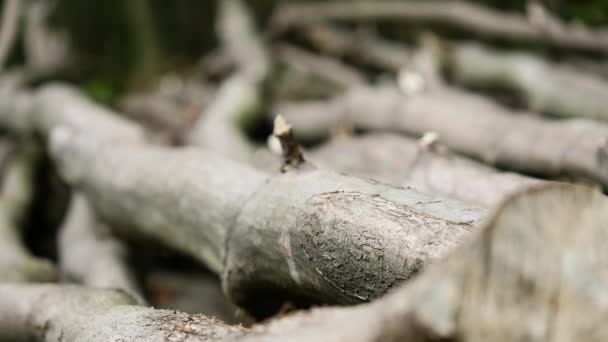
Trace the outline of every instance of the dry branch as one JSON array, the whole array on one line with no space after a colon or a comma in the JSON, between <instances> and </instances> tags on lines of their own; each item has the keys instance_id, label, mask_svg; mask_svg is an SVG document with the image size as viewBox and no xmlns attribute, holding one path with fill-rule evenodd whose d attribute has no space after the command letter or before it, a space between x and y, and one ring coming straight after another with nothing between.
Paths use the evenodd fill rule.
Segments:
<instances>
[{"instance_id":1,"label":"dry branch","mask_svg":"<svg viewBox=\"0 0 608 342\"><path fill-rule=\"evenodd\" d=\"M581 25L563 23L545 10L536 2L529 6L527 16L514 13L501 13L470 2L438 0L420 2L416 1L371 1L359 0L350 2L334 1L318 3L308 2L281 4L274 16L274 24L279 29L302 24L314 24L331 20L372 21L395 19L447 23L460 28L466 29L482 36L491 36L505 39L538 42L560 47L604 52L608 52L608 29L591 29Z\"/></svg>"},{"instance_id":2,"label":"dry branch","mask_svg":"<svg viewBox=\"0 0 608 342\"><path fill-rule=\"evenodd\" d=\"M217 320L200 315L190 315L172 310L160 310L136 305L135 299L122 292L113 290L90 289L77 286L37 285L8 285L0 285L0 339L6 341L63 341L67 342L86 341L93 342L104 341L223 341L230 337L243 335L245 329L239 326L229 326Z\"/></svg>"},{"instance_id":3,"label":"dry branch","mask_svg":"<svg viewBox=\"0 0 608 342\"><path fill-rule=\"evenodd\" d=\"M336 60L316 55L288 44L280 44L277 49L279 60L289 66L303 73L314 74L334 84L343 89L346 89L353 86L362 85L366 83L364 78L357 70L346 65Z\"/></svg>"},{"instance_id":4,"label":"dry branch","mask_svg":"<svg viewBox=\"0 0 608 342\"><path fill-rule=\"evenodd\" d=\"M134 274L128 263L128 252L122 242L113 237L107 227L98 222L85 197L80 194L74 194L68 211L68 215L59 233L59 262L61 270L64 276L90 287L114 289L121 289L135 298L138 303L146 303L134 278Z\"/></svg>"},{"instance_id":5,"label":"dry branch","mask_svg":"<svg viewBox=\"0 0 608 342\"><path fill-rule=\"evenodd\" d=\"M435 149L422 146L414 140L406 137L389 134L371 134L360 137L353 137L333 140L307 154L310 160L318 166L354 175L376 179L398 186L410 186L423 192L435 194L489 207L493 207L512 193L545 181L509 172L501 172L486 165L454 154L444 149Z\"/></svg>"},{"instance_id":6,"label":"dry branch","mask_svg":"<svg viewBox=\"0 0 608 342\"><path fill-rule=\"evenodd\" d=\"M511 88L519 91L525 96L531 109L567 117L585 117L593 119L608 120L608 81L558 64L547 62L531 54L490 50L475 44L457 44L452 47L448 54L448 63L458 80L467 84L477 86L499 86Z\"/></svg>"},{"instance_id":7,"label":"dry branch","mask_svg":"<svg viewBox=\"0 0 608 342\"><path fill-rule=\"evenodd\" d=\"M24 245L22 234L22 229L33 199L35 174L40 156L39 151L31 144L26 143L18 149L10 159L6 168L0 195L0 281L6 282L50 281L56 278L55 269L49 261L33 256Z\"/></svg>"},{"instance_id":8,"label":"dry branch","mask_svg":"<svg viewBox=\"0 0 608 342\"><path fill-rule=\"evenodd\" d=\"M607 293L608 271L604 262L606 254L603 242L608 202L603 195L588 188L563 185L555 185L527 191L507 201L488 222L476 240L465 246L400 289L373 303L352 308L330 309L318 309L308 313L300 313L251 330L260 332L245 341L419 341L442 340L483 341L547 340L564 341L584 340L589 341L602 341L608 338L608 331L603 323L608 310L604 297Z\"/></svg>"},{"instance_id":9,"label":"dry branch","mask_svg":"<svg viewBox=\"0 0 608 342\"><path fill-rule=\"evenodd\" d=\"M583 119L552 121L527 113L517 113L502 107L480 96L448 87L440 87L431 91L425 91L407 96L391 85L373 88L357 88L331 101L324 101L278 105L274 110L283 114L301 137L318 138L327 135L330 127L341 121L349 121L358 127L370 130L395 131L413 135L420 135L434 130L449 148L492 164L515 170L552 177L563 175L589 178L608 186L608 172L606 139L608 135L608 125Z\"/></svg>"},{"instance_id":10,"label":"dry branch","mask_svg":"<svg viewBox=\"0 0 608 342\"><path fill-rule=\"evenodd\" d=\"M351 57L362 63L393 71L399 70L408 64L410 57L410 51L403 45L379 38L373 32L360 30L355 32L343 29L337 26L328 24L320 24L303 27L302 31L305 37L318 49L333 56L342 57L346 56Z\"/></svg>"}]
</instances>

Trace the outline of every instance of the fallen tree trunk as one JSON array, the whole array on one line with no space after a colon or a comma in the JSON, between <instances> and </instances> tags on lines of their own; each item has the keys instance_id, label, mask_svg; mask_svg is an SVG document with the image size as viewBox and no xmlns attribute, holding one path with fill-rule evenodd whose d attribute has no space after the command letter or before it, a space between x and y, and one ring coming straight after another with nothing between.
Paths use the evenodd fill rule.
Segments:
<instances>
[{"instance_id":1,"label":"fallen tree trunk","mask_svg":"<svg viewBox=\"0 0 608 342\"><path fill-rule=\"evenodd\" d=\"M307 157L318 166L354 175L376 179L397 186L410 186L422 192L440 195L471 203L475 203L490 208L502 201L510 194L545 181L509 172L502 172L483 164L451 153L441 146L424 146L419 142L406 137L388 134L371 134L360 137L335 139L310 152Z\"/></svg>"},{"instance_id":2,"label":"fallen tree trunk","mask_svg":"<svg viewBox=\"0 0 608 342\"><path fill-rule=\"evenodd\" d=\"M121 289L135 298L138 303L146 303L135 280L135 275L129 266L126 247L123 243L112 236L108 228L98 222L85 197L80 194L74 194L69 208L68 214L59 234L59 260L60 268L64 276L90 287L116 289Z\"/></svg>"},{"instance_id":3,"label":"fallen tree trunk","mask_svg":"<svg viewBox=\"0 0 608 342\"><path fill-rule=\"evenodd\" d=\"M536 42L560 47L603 52L608 52L608 31L604 29L593 30L580 25L568 25L555 18L537 3L530 3L527 16L511 13L501 13L473 3L462 1L448 1L440 0L419 2L413 1L370 1L361 0L352 2L343 1L286 3L281 5L275 13L273 19L275 30L284 30L291 26L324 22L330 20L372 21L398 19L412 21L427 21L445 23L471 31L481 36L489 36L503 39Z\"/></svg>"},{"instance_id":4,"label":"fallen tree trunk","mask_svg":"<svg viewBox=\"0 0 608 342\"><path fill-rule=\"evenodd\" d=\"M448 65L458 80L466 84L479 87L488 86L499 86L513 89L518 91L527 99L529 107L533 110L566 117L584 117L601 120L608 120L608 82L602 79L557 64L549 63L531 54L519 53L496 52L474 44L454 44L447 54L447 61Z\"/></svg>"},{"instance_id":5,"label":"fallen tree trunk","mask_svg":"<svg viewBox=\"0 0 608 342\"><path fill-rule=\"evenodd\" d=\"M447 87L441 87L408 95L404 94L395 87L385 86L373 88L367 87L354 89L344 95L329 101L279 104L275 109L286 117L300 136L317 139L327 135L330 128L342 121L349 121L357 127L378 131L396 131L413 135L420 135L432 131L437 132L442 142L452 149L500 167L551 177L562 175L588 178L608 186L608 172L606 139L608 135L608 126L597 122L581 119L554 121L525 113L516 113L474 94Z\"/></svg>"},{"instance_id":6,"label":"fallen tree trunk","mask_svg":"<svg viewBox=\"0 0 608 342\"><path fill-rule=\"evenodd\" d=\"M226 293L239 305L256 310L262 315L272 312L287 298L300 298L304 301L349 303L373 299L415 274L428 263L438 260L469 236L486 212L473 206L422 194L410 189L399 189L373 182L320 170L300 170L270 176L238 163L226 160L200 149L170 149L143 145L129 123L81 98L75 93L55 86L41 91L36 95L11 96L6 101L28 98L37 104L36 111L20 112L22 121L31 123L34 127L19 127L26 131L37 130L41 136L48 136L53 131L51 142L52 155L66 181L84 192L97 214L117 232L139 238L151 238L194 257L222 276ZM1 117L0 122L10 122L7 117ZM39 125L41 117L49 124ZM77 116L69 114L80 108ZM269 298L261 304L265 294ZM114 129L105 131L111 125Z\"/></svg>"},{"instance_id":7,"label":"fallen tree trunk","mask_svg":"<svg viewBox=\"0 0 608 342\"><path fill-rule=\"evenodd\" d=\"M236 303L245 307L271 312L287 298L300 298L304 301L349 303L376 298L392 287L414 275L426 264L442 257L470 234L485 211L470 206L421 194L409 189L399 189L321 170L295 171L271 176L198 149L173 150L140 146L122 146L92 141L87 136L59 132L53 143L53 154L68 182L85 192L98 213L116 230L126 235L152 238L166 245L191 255L222 275L225 290Z\"/></svg>"},{"instance_id":8,"label":"fallen tree trunk","mask_svg":"<svg viewBox=\"0 0 608 342\"><path fill-rule=\"evenodd\" d=\"M150 309L136 306L130 297L114 291L52 286L0 285L0 337L18 341L34 338L49 341L103 341L110 338L126 340L212 341L220 339L226 341L404 341L450 340L479 341L547 340L570 341L574 340L603 341L608 337L603 318L608 310L606 302L602 300L607 293L604 239L608 200L598 192L586 187L566 185L550 185L524 191L506 201L486 223L479 235L411 282L375 302L347 308L320 308L294 314L246 329L239 326L228 326L200 315L189 315L172 311Z\"/></svg>"}]
</instances>

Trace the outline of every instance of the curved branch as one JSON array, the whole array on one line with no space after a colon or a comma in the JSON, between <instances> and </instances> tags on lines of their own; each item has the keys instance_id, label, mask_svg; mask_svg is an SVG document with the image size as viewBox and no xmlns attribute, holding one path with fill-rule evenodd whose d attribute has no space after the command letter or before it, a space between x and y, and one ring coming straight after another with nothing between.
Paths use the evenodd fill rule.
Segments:
<instances>
[{"instance_id":1,"label":"curved branch","mask_svg":"<svg viewBox=\"0 0 608 342\"><path fill-rule=\"evenodd\" d=\"M79 341L216 341L223 341L229 338L243 335L245 329L239 326L229 326L220 321L200 315L190 315L172 310L158 310L137 305L134 299L122 292L113 290L90 289L77 286L37 285L0 285L0 339L8 341Z\"/></svg>"},{"instance_id":2,"label":"curved branch","mask_svg":"<svg viewBox=\"0 0 608 342\"><path fill-rule=\"evenodd\" d=\"M517 113L502 107L480 96L449 87L443 87L408 95L404 94L395 87L386 86L377 88L361 87L331 101L309 102L305 104L285 104L277 106L276 111L283 114L301 137L315 138L327 136L331 127L342 121L349 121L356 126L367 130L396 131L413 135L420 135L434 130L449 148L492 164L516 170L552 177L563 175L590 178L608 187L608 172L606 139L608 135L608 126L602 123L583 119L575 119L555 121L524 113Z\"/></svg>"}]
</instances>

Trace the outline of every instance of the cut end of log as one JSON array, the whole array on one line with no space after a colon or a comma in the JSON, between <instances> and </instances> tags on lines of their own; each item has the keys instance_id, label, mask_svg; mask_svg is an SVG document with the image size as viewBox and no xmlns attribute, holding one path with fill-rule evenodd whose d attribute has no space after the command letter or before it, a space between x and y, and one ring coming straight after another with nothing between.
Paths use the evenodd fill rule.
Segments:
<instances>
[{"instance_id":1,"label":"cut end of log","mask_svg":"<svg viewBox=\"0 0 608 342\"><path fill-rule=\"evenodd\" d=\"M283 116L279 114L275 118L274 123L273 136L279 140L281 147L283 159L283 163L281 168L281 172L286 172L291 169L297 169L305 160L295 139L291 125L289 125Z\"/></svg>"}]
</instances>

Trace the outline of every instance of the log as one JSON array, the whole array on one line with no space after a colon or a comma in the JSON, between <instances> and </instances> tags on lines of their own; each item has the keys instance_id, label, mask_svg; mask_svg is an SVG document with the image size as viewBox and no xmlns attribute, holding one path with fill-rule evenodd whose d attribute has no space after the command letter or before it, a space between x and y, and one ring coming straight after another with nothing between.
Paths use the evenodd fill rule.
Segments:
<instances>
[{"instance_id":1,"label":"log","mask_svg":"<svg viewBox=\"0 0 608 342\"><path fill-rule=\"evenodd\" d=\"M25 285L5 284L0 286L0 339L7 341L63 341L68 342L87 341L224 341L230 337L242 335L245 329L239 326L229 326L217 320L201 315L191 315L171 310L158 310L137 305L135 300L123 292L115 290L85 288L72 285Z\"/></svg>"},{"instance_id":2,"label":"log","mask_svg":"<svg viewBox=\"0 0 608 342\"><path fill-rule=\"evenodd\" d=\"M125 245L119 240L112 236L108 228L98 222L85 197L78 193L73 195L66 219L59 233L59 266L64 277L90 287L98 288L119 289L131 295L139 303L144 304L145 300L135 279L135 275L129 265L128 252Z\"/></svg>"},{"instance_id":3,"label":"log","mask_svg":"<svg viewBox=\"0 0 608 342\"><path fill-rule=\"evenodd\" d=\"M524 96L530 109L564 117L583 117L600 120L608 121L608 82L601 78L588 74L554 63L550 63L532 54L521 52L514 52L494 51L473 43L467 44L455 44L448 53L447 64L459 82L476 87L496 86L516 90Z\"/></svg>"},{"instance_id":4,"label":"log","mask_svg":"<svg viewBox=\"0 0 608 342\"><path fill-rule=\"evenodd\" d=\"M550 184L526 190L509 198L495 211L476 237L456 250L448 257L424 271L419 277L374 302L352 307L328 307L302 311L251 327L229 326L201 315L189 315L173 311L152 309L136 306L131 298L121 292L52 285L0 285L0 338L18 341L34 338L46 341L104 341L111 338L127 341L215 341L352 341L356 342L453 340L474 341L554 340L561 341L583 340L602 341L608 337L603 318L608 308L603 298L607 295L608 284L603 241L606 234L604 223L608 217L608 200L599 192L587 187L562 184Z\"/></svg>"},{"instance_id":5,"label":"log","mask_svg":"<svg viewBox=\"0 0 608 342\"><path fill-rule=\"evenodd\" d=\"M222 276L225 291L235 303L246 308L260 310L254 314L263 316L275 311L285 298L298 298L303 301L351 303L373 299L417 273L426 264L439 259L469 236L485 211L476 207L419 193L411 189L399 189L374 182L314 169L269 175L235 162L231 162L199 148L170 149L137 145L122 145L94 141L88 136L58 130L52 139L53 156L66 180L85 193L98 214L118 232L136 238L149 238L194 257Z\"/></svg>"},{"instance_id":6,"label":"log","mask_svg":"<svg viewBox=\"0 0 608 342\"><path fill-rule=\"evenodd\" d=\"M409 279L427 264L440 259L469 236L485 213L483 209L455 201L422 194L411 189L403 189L313 168L301 168L281 174L268 175L242 164L228 160L199 148L174 149L143 145L138 131L127 121L79 97L76 92L54 85L33 94L26 92L2 100L21 101L26 98L37 104L36 111L21 112L20 120L33 126L16 126L19 130L37 132L40 136L49 137L52 157L65 181L84 193L100 218L119 234L140 239L150 238L195 258L222 276L225 291L234 302L262 316L274 313L286 298L310 302L354 303L376 298L403 281ZM13 116L0 116L0 122L10 123ZM15 107L3 102L0 107ZM22 103L26 109L33 106Z\"/></svg>"},{"instance_id":7,"label":"log","mask_svg":"<svg viewBox=\"0 0 608 342\"><path fill-rule=\"evenodd\" d=\"M346 2L336 0L327 2L291 2L280 5L273 17L274 31L282 31L294 26L315 24L331 21L359 21L402 20L446 24L470 31L480 36L501 38L499 39L540 43L556 47L601 52L605 54L608 50L608 31L604 28L593 29L580 25L563 23L560 19L554 17L537 2L528 5L526 17L520 14L499 12L483 6L464 1L455 1L437 0L420 2L416 1L371 1L361 0Z\"/></svg>"},{"instance_id":8,"label":"log","mask_svg":"<svg viewBox=\"0 0 608 342\"><path fill-rule=\"evenodd\" d=\"M608 307L602 299L606 294L607 270L604 262L606 254L602 239L606 232L604 225L608 211L608 202L602 194L587 187L566 185L551 185L528 190L508 200L495 213L475 240L463 246L440 263L435 265L411 282L376 302L351 308L317 309L307 313L299 313L253 329L254 333L243 337L244 341L419 341L442 340L483 341L514 341L519 340L542 341L549 339L560 341L601 341L608 338L608 330L602 322Z\"/></svg>"},{"instance_id":9,"label":"log","mask_svg":"<svg viewBox=\"0 0 608 342\"><path fill-rule=\"evenodd\" d=\"M308 153L307 157L317 166L362 177L371 178L397 186L410 187L423 192L443 196L491 208L503 201L510 194L546 181L510 172L499 171L489 166L452 153L442 146L423 146L420 142L410 138L393 134L381 133L347 138L335 139Z\"/></svg>"},{"instance_id":10,"label":"log","mask_svg":"<svg viewBox=\"0 0 608 342\"><path fill-rule=\"evenodd\" d=\"M317 139L327 135L330 128L341 121L350 121L355 127L375 131L393 131L418 136L431 131L437 132L441 139L450 149L500 167L548 177L566 176L587 178L598 182L604 186L608 185L608 167L606 163L608 128L605 124L583 119L549 120L527 113L516 112L502 107L480 96L461 90L443 86L430 90L407 95L392 86L354 88L348 93L328 101L318 101L278 104L275 111L283 114L292 125L300 138Z\"/></svg>"}]
</instances>

